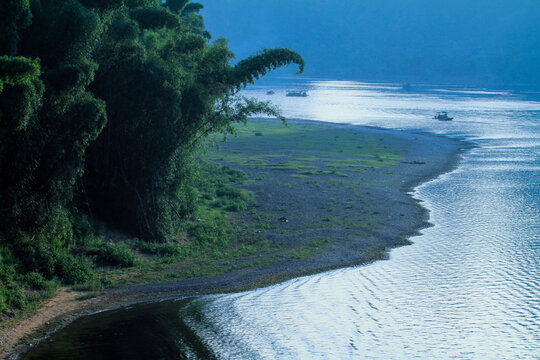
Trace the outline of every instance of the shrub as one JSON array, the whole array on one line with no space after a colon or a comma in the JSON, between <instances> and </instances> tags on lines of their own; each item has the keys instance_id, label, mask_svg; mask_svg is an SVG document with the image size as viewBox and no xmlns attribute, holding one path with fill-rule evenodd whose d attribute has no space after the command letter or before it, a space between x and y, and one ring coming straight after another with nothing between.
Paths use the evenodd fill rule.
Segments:
<instances>
[{"instance_id":1,"label":"shrub","mask_svg":"<svg viewBox=\"0 0 540 360\"><path fill-rule=\"evenodd\" d=\"M207 222L203 223L194 223L189 230L190 237L195 240L196 244L204 246L217 244L224 245L227 243L227 238L226 227L222 224L214 222Z\"/></svg>"},{"instance_id":2,"label":"shrub","mask_svg":"<svg viewBox=\"0 0 540 360\"><path fill-rule=\"evenodd\" d=\"M113 282L109 279L104 277L100 277L89 282L82 284L78 284L73 286L72 289L76 291L90 291L94 292L103 290L112 286Z\"/></svg>"},{"instance_id":3,"label":"shrub","mask_svg":"<svg viewBox=\"0 0 540 360\"><path fill-rule=\"evenodd\" d=\"M254 199L253 194L245 190L226 185L222 185L216 190L216 194L219 198L214 204L214 206L223 208L228 211L236 212L245 210L247 207L255 202Z\"/></svg>"},{"instance_id":4,"label":"shrub","mask_svg":"<svg viewBox=\"0 0 540 360\"><path fill-rule=\"evenodd\" d=\"M173 256L180 255L182 251L180 245L175 244L159 243L151 243L139 241L136 246L142 252L147 254L156 255L163 257L168 256Z\"/></svg>"},{"instance_id":5,"label":"shrub","mask_svg":"<svg viewBox=\"0 0 540 360\"><path fill-rule=\"evenodd\" d=\"M12 282L16 272L14 267L13 265L9 265L3 264L0 263L0 283L7 284L11 282Z\"/></svg>"},{"instance_id":6,"label":"shrub","mask_svg":"<svg viewBox=\"0 0 540 360\"><path fill-rule=\"evenodd\" d=\"M73 234L78 244L83 245L90 244L97 241L101 240L105 231L105 228L103 224L94 220L91 222L87 215L81 213L77 211L74 211L72 216L73 230Z\"/></svg>"},{"instance_id":7,"label":"shrub","mask_svg":"<svg viewBox=\"0 0 540 360\"><path fill-rule=\"evenodd\" d=\"M8 301L9 305L21 310L26 308L28 304L28 302L23 290L20 286L17 286L13 284L8 290Z\"/></svg>"},{"instance_id":8,"label":"shrub","mask_svg":"<svg viewBox=\"0 0 540 360\"><path fill-rule=\"evenodd\" d=\"M86 257L80 256L76 257L69 255L65 255L60 258L56 264L56 272L60 278L61 282L68 285L84 283L88 281L93 277L93 273L92 264L91 260Z\"/></svg>"},{"instance_id":9,"label":"shrub","mask_svg":"<svg viewBox=\"0 0 540 360\"><path fill-rule=\"evenodd\" d=\"M24 309L27 305L27 300L22 288L14 281L16 274L15 267L12 265L0 264L0 314L8 311L12 308Z\"/></svg>"},{"instance_id":10,"label":"shrub","mask_svg":"<svg viewBox=\"0 0 540 360\"><path fill-rule=\"evenodd\" d=\"M117 266L122 267L129 267L134 266L136 262L136 258L132 251L124 244L118 244L106 243L102 242L98 246L87 249L86 254L94 256L95 262L101 265Z\"/></svg>"},{"instance_id":11,"label":"shrub","mask_svg":"<svg viewBox=\"0 0 540 360\"><path fill-rule=\"evenodd\" d=\"M37 290L42 290L46 288L47 284L46 280L43 276L43 275L37 272L34 271L29 273L24 276L24 282L30 289Z\"/></svg>"},{"instance_id":12,"label":"shrub","mask_svg":"<svg viewBox=\"0 0 540 360\"><path fill-rule=\"evenodd\" d=\"M28 302L23 290L20 286L12 282L6 285L0 283L0 308L1 312L5 312L12 308L16 308L21 310L27 308Z\"/></svg>"},{"instance_id":13,"label":"shrub","mask_svg":"<svg viewBox=\"0 0 540 360\"><path fill-rule=\"evenodd\" d=\"M17 234L14 240L14 252L19 259L26 271L35 271L39 272L49 279L54 277L55 273L55 267L59 254L59 250L49 241L41 236L37 236L33 238L21 232Z\"/></svg>"},{"instance_id":14,"label":"shrub","mask_svg":"<svg viewBox=\"0 0 540 360\"><path fill-rule=\"evenodd\" d=\"M6 298L4 286L1 283L0 286L0 315L8 310L7 298Z\"/></svg>"},{"instance_id":15,"label":"shrub","mask_svg":"<svg viewBox=\"0 0 540 360\"><path fill-rule=\"evenodd\" d=\"M226 165L221 167L220 171L224 178L223 180L226 181L233 183L241 183L247 179L247 178L246 174L239 170Z\"/></svg>"}]
</instances>

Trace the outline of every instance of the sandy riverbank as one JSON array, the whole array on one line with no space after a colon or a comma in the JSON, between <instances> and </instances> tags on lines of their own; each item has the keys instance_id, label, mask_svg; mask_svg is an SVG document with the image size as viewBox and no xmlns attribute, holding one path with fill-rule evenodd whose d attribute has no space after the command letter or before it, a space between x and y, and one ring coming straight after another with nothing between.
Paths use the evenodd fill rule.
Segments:
<instances>
[{"instance_id":1,"label":"sandy riverbank","mask_svg":"<svg viewBox=\"0 0 540 360\"><path fill-rule=\"evenodd\" d=\"M34 340L79 316L101 310L137 302L210 293L237 291L278 282L289 278L346 266L363 264L383 258L389 249L409 243L406 239L428 225L428 213L408 193L417 185L452 169L458 164L460 152L469 146L462 142L432 135L344 125L334 125L303 121L291 121L292 134L273 133L263 120L258 128L250 129L240 137L225 144L221 153L208 155L211 159L241 169L252 179L259 179L244 186L256 194L258 203L258 214L264 213L270 221L261 236L266 236L271 243L284 249L300 249L304 252L296 257L279 257L274 253L253 255L259 258L272 257L277 260L266 266L238 268L220 276L110 289L100 296L86 300L77 300L78 294L62 290L36 313L0 335L0 353L6 352L23 339L27 343L36 344ZM366 144L386 155L381 158L367 159L364 152ZM321 144L334 148L343 147L342 153L325 151ZM353 162L355 147L363 157L357 162ZM245 212L244 221L253 221L251 213ZM280 217L287 217L288 223L279 222ZM255 162L245 161L251 157ZM311 247L314 251L306 253Z\"/></svg>"}]
</instances>

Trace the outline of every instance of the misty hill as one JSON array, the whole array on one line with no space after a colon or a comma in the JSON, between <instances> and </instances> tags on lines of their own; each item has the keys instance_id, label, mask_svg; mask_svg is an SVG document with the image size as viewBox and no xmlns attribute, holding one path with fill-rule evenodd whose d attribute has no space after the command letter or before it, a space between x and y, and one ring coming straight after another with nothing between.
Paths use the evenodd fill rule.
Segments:
<instances>
[{"instance_id":1,"label":"misty hill","mask_svg":"<svg viewBox=\"0 0 540 360\"><path fill-rule=\"evenodd\" d=\"M266 1L240 0L202 0L205 8L202 12L206 20L207 27L214 37L223 36L230 40L231 49L241 58L251 54L262 47L285 46L299 51L307 61L306 76L368 80L509 86L534 86L540 82L540 2L536 0L457 0L451 1L429 0L346 0L336 1L278 0Z\"/></svg>"}]
</instances>

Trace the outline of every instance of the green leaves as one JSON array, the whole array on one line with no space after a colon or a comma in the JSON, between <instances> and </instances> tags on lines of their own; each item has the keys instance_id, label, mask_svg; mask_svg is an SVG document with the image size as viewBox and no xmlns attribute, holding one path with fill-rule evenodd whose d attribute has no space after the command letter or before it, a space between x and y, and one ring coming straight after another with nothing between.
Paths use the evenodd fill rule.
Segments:
<instances>
[{"instance_id":1,"label":"green leaves","mask_svg":"<svg viewBox=\"0 0 540 360\"><path fill-rule=\"evenodd\" d=\"M245 121L254 114L265 114L282 118L278 110L270 104L244 98L231 96L237 89L276 68L291 63L297 63L303 72L304 60L296 53L288 49L267 49L233 67L230 63L234 57L225 39L219 39L212 44L208 43L202 19L197 13L203 5L180 0L168 0L164 7L149 5L130 10L128 15L138 23L133 24L119 13L106 34L96 60L100 65L91 88L93 93L107 103L108 123L102 136L92 143L86 161L86 169L83 179L90 205L94 214L137 236L163 242L173 236L176 224L193 208L191 159L193 153L210 133L229 133L234 131L232 124Z\"/></svg>"},{"instance_id":2,"label":"green leaves","mask_svg":"<svg viewBox=\"0 0 540 360\"><path fill-rule=\"evenodd\" d=\"M16 57L0 56L0 122L8 132L6 136L11 135L11 131L19 131L25 129L31 119L35 116L41 105L41 100L43 92L43 83L39 80L40 72L40 65L39 60L33 60L22 57Z\"/></svg>"},{"instance_id":3,"label":"green leaves","mask_svg":"<svg viewBox=\"0 0 540 360\"><path fill-rule=\"evenodd\" d=\"M203 5L185 0L113 0L49 0L36 1L22 0L5 0L0 15L0 175L0 238L8 242L22 272L37 271L47 278L58 276L66 283L78 283L90 280L93 266L88 257L72 255L84 253L80 232L72 230L79 211L87 211L107 224L146 239L164 243L178 236L182 222L195 212L198 199L196 164L194 154L210 133L234 133L234 123L246 122L249 116L262 113L284 119L272 104L232 95L240 88L278 67L294 63L303 71L304 62L300 55L289 49L267 49L232 66L233 55L225 38L209 43L210 36L199 13ZM103 245L91 254L95 262L128 266L134 263L133 253ZM231 210L244 208L251 200L235 189L222 188L220 194ZM41 283L43 279L35 273L28 276L29 283ZM7 296L0 294L0 312L5 307ZM221 237L218 228L209 241L214 242Z\"/></svg>"},{"instance_id":4,"label":"green leaves","mask_svg":"<svg viewBox=\"0 0 540 360\"><path fill-rule=\"evenodd\" d=\"M40 74L40 64L39 59L33 60L22 57L16 57L0 56L0 92L1 92L4 84L13 85L25 83L37 80Z\"/></svg>"},{"instance_id":5,"label":"green leaves","mask_svg":"<svg viewBox=\"0 0 540 360\"><path fill-rule=\"evenodd\" d=\"M18 57L0 56L0 174L0 200L1 206L0 227L0 237L13 247L15 255L19 258L21 271L36 270L50 278L58 274L68 282L84 281L89 273L89 267L77 259L72 258L68 251L74 244L71 213L75 185L82 172L87 147L100 133L106 122L105 104L85 90L93 80L98 64L91 60L104 26L96 12L86 9L77 1L52 0L35 4L33 22L21 33L18 49Z\"/></svg>"},{"instance_id":6,"label":"green leaves","mask_svg":"<svg viewBox=\"0 0 540 360\"><path fill-rule=\"evenodd\" d=\"M36 14L36 26L29 28L30 35L28 39L23 39L24 50L36 57L40 57L44 65L51 68L56 67L67 61L74 64L84 58L91 59L93 51L98 44L103 27L98 14L94 11L85 8L79 3L75 1L55 2L41 14Z\"/></svg>"},{"instance_id":7,"label":"green leaves","mask_svg":"<svg viewBox=\"0 0 540 360\"><path fill-rule=\"evenodd\" d=\"M178 14L181 14L185 7L189 2L191 0L168 0L165 2L165 6L169 8L172 12L174 12Z\"/></svg>"},{"instance_id":8,"label":"green leaves","mask_svg":"<svg viewBox=\"0 0 540 360\"><path fill-rule=\"evenodd\" d=\"M10 55L12 56L16 54L17 46L19 39L19 31L30 25L32 17L30 10L30 0L3 0L2 2L0 16L0 55Z\"/></svg>"},{"instance_id":9,"label":"green leaves","mask_svg":"<svg viewBox=\"0 0 540 360\"><path fill-rule=\"evenodd\" d=\"M144 8L138 8L131 11L130 15L133 19L137 21L141 29L145 30L148 29L171 28L180 27L180 21L178 17L165 9L167 8L160 8L146 7Z\"/></svg>"},{"instance_id":10,"label":"green leaves","mask_svg":"<svg viewBox=\"0 0 540 360\"><path fill-rule=\"evenodd\" d=\"M275 49L264 49L256 55L240 61L232 70L230 76L230 82L232 86L238 90L243 86L245 87L248 83L254 83L255 80L265 75L270 71L283 66L293 63L299 65L299 74L304 72L305 63L302 57L297 52L284 48L277 48Z\"/></svg>"},{"instance_id":11,"label":"green leaves","mask_svg":"<svg viewBox=\"0 0 540 360\"><path fill-rule=\"evenodd\" d=\"M50 70L45 74L45 78L48 83L55 91L59 93L75 89L85 89L93 81L95 72L99 66L95 63L84 58L79 61L79 62L63 65L56 69Z\"/></svg>"},{"instance_id":12,"label":"green leaves","mask_svg":"<svg viewBox=\"0 0 540 360\"><path fill-rule=\"evenodd\" d=\"M129 8L144 7L157 7L161 6L162 1L160 0L124 0L125 5Z\"/></svg>"},{"instance_id":13,"label":"green leaves","mask_svg":"<svg viewBox=\"0 0 540 360\"><path fill-rule=\"evenodd\" d=\"M102 10L107 10L116 9L123 5L124 0L79 0L81 4L88 8L94 8Z\"/></svg>"},{"instance_id":14,"label":"green leaves","mask_svg":"<svg viewBox=\"0 0 540 360\"><path fill-rule=\"evenodd\" d=\"M200 3L190 3L185 6L184 7L181 14L183 15L181 16L187 16L187 15L195 13L197 14L205 7Z\"/></svg>"}]
</instances>

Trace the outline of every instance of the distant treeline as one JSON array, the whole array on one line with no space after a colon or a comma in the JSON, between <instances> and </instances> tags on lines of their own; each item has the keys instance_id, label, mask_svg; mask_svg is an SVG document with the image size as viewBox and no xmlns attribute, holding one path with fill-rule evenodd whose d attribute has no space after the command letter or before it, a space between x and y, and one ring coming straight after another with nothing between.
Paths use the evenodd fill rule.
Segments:
<instances>
[{"instance_id":1,"label":"distant treeline","mask_svg":"<svg viewBox=\"0 0 540 360\"><path fill-rule=\"evenodd\" d=\"M280 116L272 105L234 95L243 87L274 68L295 62L303 72L304 62L298 53L284 48L265 50L232 66L233 55L225 39L212 40L199 13L203 5L183 0L3 0L0 16L0 312L24 299L18 286L20 278L38 287L46 280L56 278L66 283L82 282L88 277L89 260L76 250L92 232L91 219L98 219L107 225L148 241L167 242L175 235L179 221L193 213L198 197L192 185L195 177L193 153L210 133L227 133L233 131L232 124L246 121L248 116L258 113Z\"/></svg>"}]
</instances>

